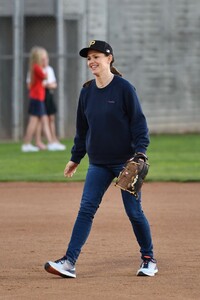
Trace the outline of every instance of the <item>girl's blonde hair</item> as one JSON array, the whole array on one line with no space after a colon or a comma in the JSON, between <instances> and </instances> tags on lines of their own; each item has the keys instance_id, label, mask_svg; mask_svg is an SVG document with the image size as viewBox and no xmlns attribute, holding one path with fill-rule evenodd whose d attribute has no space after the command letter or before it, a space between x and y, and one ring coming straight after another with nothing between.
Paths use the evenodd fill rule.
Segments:
<instances>
[{"instance_id":1,"label":"girl's blonde hair","mask_svg":"<svg viewBox=\"0 0 200 300\"><path fill-rule=\"evenodd\" d=\"M42 58L45 51L46 53L46 50L45 49L41 47L36 46L32 48L30 52L29 64L30 80L30 84L32 84L34 80L33 67L34 64L36 64L42 67Z\"/></svg>"}]
</instances>

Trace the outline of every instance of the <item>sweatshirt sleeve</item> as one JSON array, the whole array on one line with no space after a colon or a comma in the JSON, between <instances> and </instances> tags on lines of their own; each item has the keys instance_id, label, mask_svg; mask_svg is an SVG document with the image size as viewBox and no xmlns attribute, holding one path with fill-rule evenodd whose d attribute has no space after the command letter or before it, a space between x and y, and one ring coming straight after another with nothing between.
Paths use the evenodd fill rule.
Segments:
<instances>
[{"instance_id":1,"label":"sweatshirt sleeve","mask_svg":"<svg viewBox=\"0 0 200 300\"><path fill-rule=\"evenodd\" d=\"M134 87L130 85L128 89L126 89L125 103L128 116L130 124L130 127L132 139L133 145L134 143L135 152L139 152L146 153L147 148L150 142L149 137L148 129L146 119L142 110L136 91Z\"/></svg>"},{"instance_id":2,"label":"sweatshirt sleeve","mask_svg":"<svg viewBox=\"0 0 200 300\"><path fill-rule=\"evenodd\" d=\"M85 156L86 152L86 137L88 129L88 125L87 120L84 113L83 100L81 96L80 96L78 105L76 123L76 134L74 140L74 145L72 148L71 152L72 156L71 157L71 161L72 161L79 164L82 158Z\"/></svg>"}]
</instances>

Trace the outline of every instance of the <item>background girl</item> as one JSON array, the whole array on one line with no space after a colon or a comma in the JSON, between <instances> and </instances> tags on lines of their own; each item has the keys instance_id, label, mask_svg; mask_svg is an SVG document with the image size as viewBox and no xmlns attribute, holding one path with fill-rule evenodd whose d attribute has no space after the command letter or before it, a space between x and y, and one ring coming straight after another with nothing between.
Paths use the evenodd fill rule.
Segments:
<instances>
[{"instance_id":1,"label":"background girl","mask_svg":"<svg viewBox=\"0 0 200 300\"><path fill-rule=\"evenodd\" d=\"M30 54L29 67L30 81L29 98L30 100L28 112L29 114L29 119L24 139L24 143L20 149L24 152L34 152L39 151L38 147L32 145L32 140L40 119L41 121L44 132L48 142L48 150L55 151L56 147L53 141L49 126L48 118L44 101L45 97L45 89L43 85L43 81L47 78L47 74L43 70L43 60L45 56L45 49L38 47L32 47Z\"/></svg>"}]
</instances>

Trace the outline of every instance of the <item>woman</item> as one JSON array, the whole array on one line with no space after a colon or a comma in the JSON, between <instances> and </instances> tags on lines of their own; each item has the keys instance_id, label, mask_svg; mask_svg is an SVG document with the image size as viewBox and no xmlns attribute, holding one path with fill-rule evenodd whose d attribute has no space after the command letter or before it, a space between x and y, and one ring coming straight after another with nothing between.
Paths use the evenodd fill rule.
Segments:
<instances>
[{"instance_id":1,"label":"woman","mask_svg":"<svg viewBox=\"0 0 200 300\"><path fill-rule=\"evenodd\" d=\"M113 51L110 45L103 41L93 40L88 47L80 50L80 56L87 58L88 66L95 78L95 79L85 84L81 91L77 114L77 129L73 147L71 160L66 165L64 172L65 177L71 177L75 172L82 158L87 153L89 157L89 165L79 211L73 230L70 242L65 256L55 262L49 261L45 264L46 271L63 277L76 277L75 268L75 264L90 232L94 216L101 202L103 195L115 177L117 177L122 169L126 161L132 157L136 153L145 154L149 141L147 124L134 88L129 82L119 76L121 75L112 65L114 61ZM153 276L158 272L156 261L153 257L153 246L149 224L141 208L141 192L138 199L127 191L121 191L124 206L131 223L134 232L140 248L142 263L137 273L138 276Z\"/></svg>"}]
</instances>

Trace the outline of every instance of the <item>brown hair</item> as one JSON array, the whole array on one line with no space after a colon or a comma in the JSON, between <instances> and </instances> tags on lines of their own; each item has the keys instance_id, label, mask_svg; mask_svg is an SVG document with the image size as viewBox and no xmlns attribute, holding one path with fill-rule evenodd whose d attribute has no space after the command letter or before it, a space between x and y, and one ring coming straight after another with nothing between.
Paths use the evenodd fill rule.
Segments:
<instances>
[{"instance_id":1,"label":"brown hair","mask_svg":"<svg viewBox=\"0 0 200 300\"><path fill-rule=\"evenodd\" d=\"M116 67L113 66L114 60L114 56L111 54L104 54L107 56L112 55L112 60L110 65L110 69L111 73L115 74L113 75L117 75L121 77L122 77L122 73L119 72Z\"/></svg>"},{"instance_id":2,"label":"brown hair","mask_svg":"<svg viewBox=\"0 0 200 300\"><path fill-rule=\"evenodd\" d=\"M116 67L112 66L112 63L110 66L111 73L115 74L113 75L117 75L121 77L122 77L122 73L119 72Z\"/></svg>"}]
</instances>

